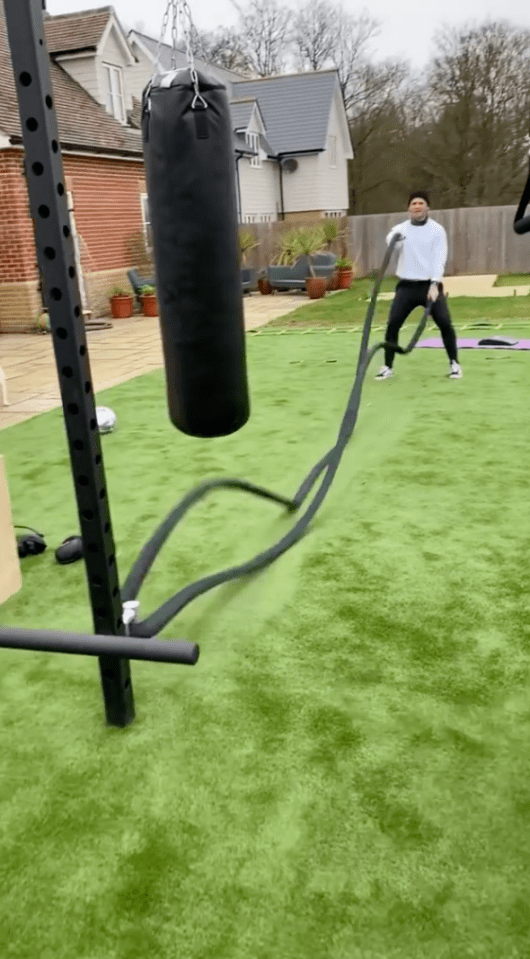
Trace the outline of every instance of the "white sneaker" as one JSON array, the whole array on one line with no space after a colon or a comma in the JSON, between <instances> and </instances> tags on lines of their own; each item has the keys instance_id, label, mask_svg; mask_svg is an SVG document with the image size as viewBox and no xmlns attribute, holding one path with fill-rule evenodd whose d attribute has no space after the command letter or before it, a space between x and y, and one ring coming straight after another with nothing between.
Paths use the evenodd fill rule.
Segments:
<instances>
[{"instance_id":1,"label":"white sneaker","mask_svg":"<svg viewBox=\"0 0 530 959\"><path fill-rule=\"evenodd\" d=\"M375 378L376 380L380 380L391 377L394 375L393 369L387 366L383 366L379 373Z\"/></svg>"},{"instance_id":2,"label":"white sneaker","mask_svg":"<svg viewBox=\"0 0 530 959\"><path fill-rule=\"evenodd\" d=\"M455 361L451 361L450 368L449 378L462 378L462 371L460 365Z\"/></svg>"}]
</instances>

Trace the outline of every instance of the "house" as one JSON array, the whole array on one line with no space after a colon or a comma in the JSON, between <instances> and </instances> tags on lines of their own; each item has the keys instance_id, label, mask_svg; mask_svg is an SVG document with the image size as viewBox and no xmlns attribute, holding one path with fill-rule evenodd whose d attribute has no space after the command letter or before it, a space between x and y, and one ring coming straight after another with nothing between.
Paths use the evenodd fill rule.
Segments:
<instances>
[{"instance_id":1,"label":"house","mask_svg":"<svg viewBox=\"0 0 530 959\"><path fill-rule=\"evenodd\" d=\"M138 241L150 234L140 123L141 93L154 71L158 42L132 31L126 35L111 6L53 17L45 13L45 29L71 221L78 263L85 277L94 312L107 313L109 293L113 286L127 284L126 271L137 262ZM226 84L233 123L240 221L249 222L342 215L347 211L347 159L353 155L337 74L332 71L253 80L197 60L195 65ZM0 0L0 80L3 94L0 104L0 186L3 214L0 225L0 332L31 331L43 305L25 177L23 144L3 6ZM178 69L187 65L185 52L161 45L160 60L162 69L171 69L173 55Z\"/></svg>"},{"instance_id":2,"label":"house","mask_svg":"<svg viewBox=\"0 0 530 959\"><path fill-rule=\"evenodd\" d=\"M324 216L345 216L349 206L347 161L354 157L347 118L337 71L310 72L251 80L231 71L197 61L197 68L205 70L227 86L236 141L240 218L242 223L265 222L281 219L312 220ZM131 30L127 37L137 61L129 70L131 88L138 98L154 71L158 42ZM164 70L171 70L173 50L164 44L160 52L160 64ZM188 66L185 51L176 51L175 66L179 69Z\"/></svg>"},{"instance_id":3,"label":"house","mask_svg":"<svg viewBox=\"0 0 530 959\"><path fill-rule=\"evenodd\" d=\"M233 85L231 108L235 131L244 137L257 153L255 157L241 159L238 163L242 199L241 220L248 223L275 220L313 220L317 218L346 216L348 209L348 176L347 161L353 157L349 128L337 72L332 70L236 81Z\"/></svg>"},{"instance_id":4,"label":"house","mask_svg":"<svg viewBox=\"0 0 530 959\"><path fill-rule=\"evenodd\" d=\"M126 279L127 264L132 263L128 247L131 237L142 231L142 194L145 190L141 131L128 124L126 112L133 109L132 95L126 90L125 73L134 56L110 7L89 14L45 19L46 38L49 51L54 104L58 122L67 192L79 238L90 265L92 293L96 301L95 311L107 312L109 289ZM24 167L24 150L3 5L0 1L0 83L2 91L0 106L0 186L2 206L0 225L0 332L23 332L31 330L42 308L39 273L36 258L33 221L30 214Z\"/></svg>"}]
</instances>

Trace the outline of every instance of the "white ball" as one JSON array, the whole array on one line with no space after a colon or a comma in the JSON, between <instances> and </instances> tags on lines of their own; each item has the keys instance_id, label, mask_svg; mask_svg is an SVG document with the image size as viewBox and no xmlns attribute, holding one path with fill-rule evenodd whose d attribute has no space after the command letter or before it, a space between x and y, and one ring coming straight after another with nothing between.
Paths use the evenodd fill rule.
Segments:
<instances>
[{"instance_id":1,"label":"white ball","mask_svg":"<svg viewBox=\"0 0 530 959\"><path fill-rule=\"evenodd\" d=\"M117 423L117 418L114 412L110 408L104 407L96 407L96 414L98 427L100 433L109 433L115 430Z\"/></svg>"}]
</instances>

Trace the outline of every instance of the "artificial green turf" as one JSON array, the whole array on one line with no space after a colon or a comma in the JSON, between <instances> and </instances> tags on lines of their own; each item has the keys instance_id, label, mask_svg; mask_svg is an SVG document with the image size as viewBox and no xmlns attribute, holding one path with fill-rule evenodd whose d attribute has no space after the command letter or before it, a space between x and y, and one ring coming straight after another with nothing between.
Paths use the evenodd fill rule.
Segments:
<instances>
[{"instance_id":1,"label":"artificial green turf","mask_svg":"<svg viewBox=\"0 0 530 959\"><path fill-rule=\"evenodd\" d=\"M195 668L143 663L132 664L138 721L126 730L105 729L96 660L18 651L0 651L0 955L5 959L438 959L527 957L530 950L530 649L528 472L528 353L462 351L463 380L445 379L447 360L442 350L417 350L408 358L397 357L395 379L376 384L377 356L366 382L358 424L328 498L303 541L259 577L218 590L188 607L163 634L200 641L201 657ZM334 441L357 361L354 338L315 335L248 339L253 411L248 425L235 436L213 441L191 440L168 425L162 372L140 377L96 397L117 412L118 431L102 439L121 581L154 527L179 498L205 476L240 476L290 495ZM61 414L57 410L0 433L16 520L47 532L48 553L23 561L24 590L2 607L3 624L90 629L83 565L56 567L52 550L78 527ZM245 559L277 539L292 522L277 506L224 490L193 510L165 547L140 596L144 615L193 578Z\"/></svg>"}]
</instances>

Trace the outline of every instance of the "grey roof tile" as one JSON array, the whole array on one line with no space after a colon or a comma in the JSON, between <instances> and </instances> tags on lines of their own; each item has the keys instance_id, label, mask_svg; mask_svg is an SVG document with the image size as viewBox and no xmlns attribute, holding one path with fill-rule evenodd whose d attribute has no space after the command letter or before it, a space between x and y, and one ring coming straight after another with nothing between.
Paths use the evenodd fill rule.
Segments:
<instances>
[{"instance_id":1,"label":"grey roof tile","mask_svg":"<svg viewBox=\"0 0 530 959\"><path fill-rule=\"evenodd\" d=\"M230 111L234 130L246 129L250 121L254 108L256 102L256 98L250 98L240 101L230 101Z\"/></svg>"},{"instance_id":2,"label":"grey roof tile","mask_svg":"<svg viewBox=\"0 0 530 959\"><path fill-rule=\"evenodd\" d=\"M229 71L222 67L215 65L208 64L199 58L194 58L197 70L208 73L221 82L227 84L229 96L231 95L231 83L240 78L239 74ZM164 70L168 71L172 69L172 57L173 51L171 46L165 43L161 45L160 56L160 62ZM158 47L158 41L139 33L135 31L131 31L128 36L130 38L136 35L146 48L150 51L152 55L156 55ZM187 57L185 49L178 46L175 52L176 64L177 69L185 68L188 66Z\"/></svg>"},{"instance_id":3,"label":"grey roof tile","mask_svg":"<svg viewBox=\"0 0 530 959\"><path fill-rule=\"evenodd\" d=\"M266 78L259 80L241 80L233 83L233 97L251 96L257 98L267 130L267 139L277 154L322 150L326 148L326 140L332 101L338 78L336 71L321 71Z\"/></svg>"}]
</instances>

